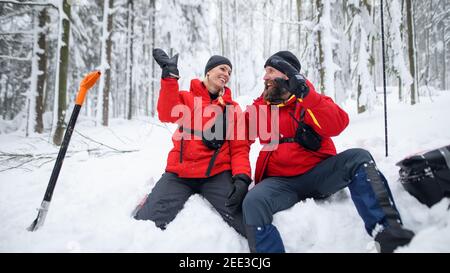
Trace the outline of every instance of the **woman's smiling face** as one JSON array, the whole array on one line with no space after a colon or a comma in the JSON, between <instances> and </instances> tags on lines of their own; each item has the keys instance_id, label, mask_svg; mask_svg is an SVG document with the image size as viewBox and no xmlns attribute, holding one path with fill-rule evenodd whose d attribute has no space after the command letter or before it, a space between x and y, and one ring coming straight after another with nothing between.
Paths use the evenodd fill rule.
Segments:
<instances>
[{"instance_id":1,"label":"woman's smiling face","mask_svg":"<svg viewBox=\"0 0 450 273\"><path fill-rule=\"evenodd\" d=\"M231 67L225 64L221 65L217 66L212 69L207 73L208 77L208 81L211 86L212 84L213 90L209 90L212 91L218 90L216 91L222 90L229 81L229 80L231 76Z\"/></svg>"}]
</instances>

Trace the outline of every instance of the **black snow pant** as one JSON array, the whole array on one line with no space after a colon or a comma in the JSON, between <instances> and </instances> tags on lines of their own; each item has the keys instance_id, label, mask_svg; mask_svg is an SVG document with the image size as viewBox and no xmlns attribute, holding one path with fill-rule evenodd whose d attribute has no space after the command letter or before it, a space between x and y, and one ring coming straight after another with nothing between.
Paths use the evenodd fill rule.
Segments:
<instances>
[{"instance_id":1,"label":"black snow pant","mask_svg":"<svg viewBox=\"0 0 450 273\"><path fill-rule=\"evenodd\" d=\"M176 174L168 172L164 173L161 178L156 184L142 206L135 215L135 219L140 220L152 220L158 228L164 229L176 216L183 207L185 203L191 195L196 193L202 195L205 199L209 201L226 222L245 238L246 234L243 222L242 212L233 213L224 205L227 200L227 196L233 187L232 182L232 176L230 171L225 171L214 176L206 178L181 178Z\"/></svg>"}]
</instances>

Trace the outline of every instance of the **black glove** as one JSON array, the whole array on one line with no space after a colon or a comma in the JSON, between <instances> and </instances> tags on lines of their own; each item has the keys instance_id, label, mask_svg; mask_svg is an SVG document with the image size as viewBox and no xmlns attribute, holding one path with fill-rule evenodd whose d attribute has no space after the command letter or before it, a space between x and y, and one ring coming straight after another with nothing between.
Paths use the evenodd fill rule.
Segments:
<instances>
[{"instance_id":1,"label":"black glove","mask_svg":"<svg viewBox=\"0 0 450 273\"><path fill-rule=\"evenodd\" d=\"M170 58L169 57L163 50L159 48L155 48L153 51L153 56L156 62L158 63L162 70L162 74L161 78L166 78L171 77L176 79L180 78L179 73L177 66L178 58L178 54L177 54Z\"/></svg>"},{"instance_id":2,"label":"black glove","mask_svg":"<svg viewBox=\"0 0 450 273\"><path fill-rule=\"evenodd\" d=\"M248 191L248 186L250 185L251 181L250 177L244 174L238 174L233 177L233 187L231 191L230 191L228 195L228 199L225 205L227 207L234 213L238 212L241 208L242 203L244 198Z\"/></svg>"},{"instance_id":3,"label":"black glove","mask_svg":"<svg viewBox=\"0 0 450 273\"><path fill-rule=\"evenodd\" d=\"M288 79L289 80L285 80L281 78L276 78L275 80L277 84L281 87L285 88L293 94L298 98L304 98L308 95L309 91L309 87L307 86L305 77L298 72L291 64L282 59L274 56L272 62L276 63L276 65L282 69L282 72L287 75Z\"/></svg>"}]
</instances>

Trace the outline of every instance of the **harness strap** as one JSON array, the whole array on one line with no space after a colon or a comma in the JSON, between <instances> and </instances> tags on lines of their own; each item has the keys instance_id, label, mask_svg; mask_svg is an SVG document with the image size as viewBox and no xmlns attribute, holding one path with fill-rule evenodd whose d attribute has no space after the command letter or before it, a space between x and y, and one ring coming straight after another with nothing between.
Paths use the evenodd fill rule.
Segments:
<instances>
[{"instance_id":1,"label":"harness strap","mask_svg":"<svg viewBox=\"0 0 450 273\"><path fill-rule=\"evenodd\" d=\"M221 145L216 149L215 149L214 153L211 158L208 165L205 176L209 177L215 163L215 161L223 145ZM179 132L185 132L201 137L203 140L203 131L196 130L192 129L181 126L178 128ZM224 136L225 136L227 132L226 113L226 106L225 109L223 113L223 122ZM180 163L182 163L183 146L183 136L181 137L180 154Z\"/></svg>"}]
</instances>

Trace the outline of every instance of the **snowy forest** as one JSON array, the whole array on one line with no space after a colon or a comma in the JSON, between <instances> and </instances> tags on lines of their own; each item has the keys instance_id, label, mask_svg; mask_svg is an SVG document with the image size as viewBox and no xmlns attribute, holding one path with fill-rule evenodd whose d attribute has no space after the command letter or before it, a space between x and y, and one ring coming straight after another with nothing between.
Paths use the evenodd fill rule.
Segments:
<instances>
[{"instance_id":1,"label":"snowy forest","mask_svg":"<svg viewBox=\"0 0 450 273\"><path fill-rule=\"evenodd\" d=\"M151 53L153 48L160 47L172 54L179 53L180 83L182 88L188 88L189 80L194 77L201 77L207 59L214 54L226 55L233 63L233 74L229 85L235 98L242 95L257 96L262 91L263 62L272 54L280 50L290 50L299 57L304 75L313 82L321 93L330 96L339 104L351 98L357 102L354 112L361 113L381 102L383 71L380 0L234 0L230 1L170 0L133 1L129 0L54 0L10 1L0 0L0 134L20 130L27 136L33 133L50 133L55 144L60 145L68 117L67 111L72 109L78 85L84 75L95 69L101 70L103 76L87 97L81 114L98 126L108 126L110 118L132 119L141 116L156 116L155 107L159 91L160 68L154 61ZM439 90L448 90L449 75L448 71L450 34L449 1L392 0L384 2L385 66L388 86L394 86L399 102L410 104L420 103L422 97L432 96Z\"/></svg>"},{"instance_id":2,"label":"snowy forest","mask_svg":"<svg viewBox=\"0 0 450 273\"><path fill-rule=\"evenodd\" d=\"M151 221L137 221L131 216L136 207L156 185L165 171L168 152L173 148L172 137L178 125L161 122L157 109L162 70L152 57L153 48L161 48L171 56L179 54L180 89L189 90L191 78L204 78L205 65L212 55L223 55L231 61L233 67L229 84L234 99L243 109L262 93L264 86L264 65L268 57L281 50L290 50L301 61L301 73L311 81L317 91L332 98L348 115L350 120L346 129L333 139L338 153L353 148L367 149L386 178L405 227L417 234L408 245L395 252L450 252L450 198L443 198L430 207L422 203L406 188L398 162L413 154L449 145L450 89L450 15L450 0L101 0L0 0L0 223L0 252L217 252L240 253L250 251L247 240L226 224L208 200L199 194L190 195L183 208L165 230L161 230ZM273 221L285 243L286 252L344 252L377 253L374 239L368 234L352 200L350 190L346 188L323 200L308 198L273 216ZM101 76L86 96L82 107L76 100L80 84L86 75L95 70L101 71ZM37 232L28 232L40 203L40 211L49 211L45 225ZM54 177L58 179L50 211L41 198ZM249 157L253 175L261 143L256 142L251 146ZM447 172L447 186L450 164L449 157L440 148L441 165ZM425 168L424 174L434 176L435 170ZM62 143L65 132L71 141ZM79 118L71 119L78 110ZM71 121L77 121L75 129Z\"/></svg>"}]
</instances>

